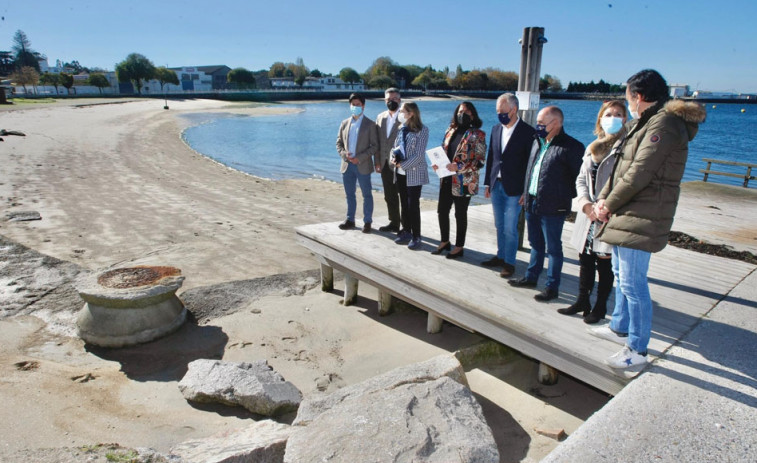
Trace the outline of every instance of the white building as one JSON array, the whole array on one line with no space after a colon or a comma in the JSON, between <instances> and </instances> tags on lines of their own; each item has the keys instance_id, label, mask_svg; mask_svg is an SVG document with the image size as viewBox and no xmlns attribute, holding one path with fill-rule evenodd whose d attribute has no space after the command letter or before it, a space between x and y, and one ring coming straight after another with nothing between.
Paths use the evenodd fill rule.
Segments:
<instances>
[{"instance_id":1,"label":"white building","mask_svg":"<svg viewBox=\"0 0 757 463\"><path fill-rule=\"evenodd\" d=\"M669 87L669 96L672 98L679 98L684 97L689 95L690 91L689 86L685 84L670 84Z\"/></svg>"},{"instance_id":2,"label":"white building","mask_svg":"<svg viewBox=\"0 0 757 463\"><path fill-rule=\"evenodd\" d=\"M365 86L362 80L357 83L347 83L342 81L339 77L333 76L328 76L317 78L308 76L302 86L303 89L322 91L340 91L351 90L360 91L365 90ZM301 88L294 82L294 77L285 77L281 78L270 78L272 88L277 89L297 89Z\"/></svg>"}]
</instances>

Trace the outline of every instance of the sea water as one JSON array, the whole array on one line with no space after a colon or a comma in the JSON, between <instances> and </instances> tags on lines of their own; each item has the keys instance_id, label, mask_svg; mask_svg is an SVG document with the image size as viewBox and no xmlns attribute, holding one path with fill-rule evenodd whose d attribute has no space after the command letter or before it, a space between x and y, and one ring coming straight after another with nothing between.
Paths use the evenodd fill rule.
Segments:
<instances>
[{"instance_id":1,"label":"sea water","mask_svg":"<svg viewBox=\"0 0 757 463\"><path fill-rule=\"evenodd\" d=\"M316 178L341 182L340 159L335 148L339 123L349 116L349 104L343 101L279 105L295 110L287 114L259 116L234 115L218 113L188 115L194 125L184 131L184 140L195 150L230 167L261 177L273 179ZM702 158L757 163L757 105L724 104L707 104L707 121L699 126L699 132L689 146L689 155L683 181L702 180L702 175L698 170L707 167ZM564 128L567 133L587 145L595 139L593 132L601 101L569 100L542 101L541 106L554 103L563 110L565 117ZM458 102L454 100L418 101L423 122L430 130L428 149L440 145ZM497 121L494 100L473 100L483 123L482 129L489 135L491 128ZM365 115L374 120L378 114L386 109L383 101L366 101ZM430 169L431 184L423 187L423 197L433 199L437 198L439 180ZM709 181L740 186L744 180L721 176L711 176ZM745 168L730 168L723 166L712 166L715 170L745 173ZM381 189L381 178L377 175L372 177L374 189Z\"/></svg>"}]
</instances>

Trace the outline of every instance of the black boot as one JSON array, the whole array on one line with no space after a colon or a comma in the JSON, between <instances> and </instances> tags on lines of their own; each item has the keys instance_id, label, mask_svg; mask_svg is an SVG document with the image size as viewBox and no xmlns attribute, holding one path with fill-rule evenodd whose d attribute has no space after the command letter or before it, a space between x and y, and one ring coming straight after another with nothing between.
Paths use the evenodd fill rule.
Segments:
<instances>
[{"instance_id":1,"label":"black boot","mask_svg":"<svg viewBox=\"0 0 757 463\"><path fill-rule=\"evenodd\" d=\"M611 259L597 259L597 271L599 275L599 280L597 290L597 298L594 306L589 315L584 318L585 323L590 324L594 324L604 319L607 313L607 302L613 287L614 277L611 265Z\"/></svg>"},{"instance_id":2,"label":"black boot","mask_svg":"<svg viewBox=\"0 0 757 463\"><path fill-rule=\"evenodd\" d=\"M583 253L579 255L580 268L579 277L579 288L577 300L574 304L566 308L558 309L558 313L566 315L573 315L582 312L584 317L588 315L591 309L590 295L594 285L595 275L595 263L594 256Z\"/></svg>"}]
</instances>

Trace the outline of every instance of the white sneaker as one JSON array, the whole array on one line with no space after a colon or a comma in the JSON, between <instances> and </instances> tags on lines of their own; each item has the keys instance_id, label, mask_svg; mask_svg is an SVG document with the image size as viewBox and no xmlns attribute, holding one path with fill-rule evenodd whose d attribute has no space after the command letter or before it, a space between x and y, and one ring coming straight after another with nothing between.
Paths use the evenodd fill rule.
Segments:
<instances>
[{"instance_id":1,"label":"white sneaker","mask_svg":"<svg viewBox=\"0 0 757 463\"><path fill-rule=\"evenodd\" d=\"M617 333L610 328L609 325L602 325L604 326L594 327L588 328L587 331L594 336L614 342L623 345L626 343L627 335L622 335Z\"/></svg>"},{"instance_id":2,"label":"white sneaker","mask_svg":"<svg viewBox=\"0 0 757 463\"><path fill-rule=\"evenodd\" d=\"M625 345L622 350L608 358L606 362L611 368L624 369L646 364L648 360L646 355L642 355Z\"/></svg>"}]
</instances>

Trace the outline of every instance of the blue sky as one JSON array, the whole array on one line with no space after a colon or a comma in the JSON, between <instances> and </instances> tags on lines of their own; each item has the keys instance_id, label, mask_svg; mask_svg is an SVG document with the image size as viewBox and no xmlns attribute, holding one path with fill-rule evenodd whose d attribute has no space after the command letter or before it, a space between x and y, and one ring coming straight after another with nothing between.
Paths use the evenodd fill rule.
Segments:
<instances>
[{"instance_id":1,"label":"blue sky","mask_svg":"<svg viewBox=\"0 0 757 463\"><path fill-rule=\"evenodd\" d=\"M542 26L549 41L544 48L541 72L558 76L562 82L598 80L620 83L642 68L656 68L669 82L689 84L692 89L757 93L757 0L569 0L449 0L389 2L342 1L134 0L52 0L0 1L0 49L9 50L15 30L24 30L35 50L48 55L49 62L78 60L82 65L110 69L132 52L142 53L157 65L178 66L219 64L256 70L269 68L274 61L293 62L300 56L309 68L334 73L347 65L363 73L378 56L388 56L400 64L432 65L435 69L462 67L467 70L489 66L518 72L523 27Z\"/></svg>"}]
</instances>

